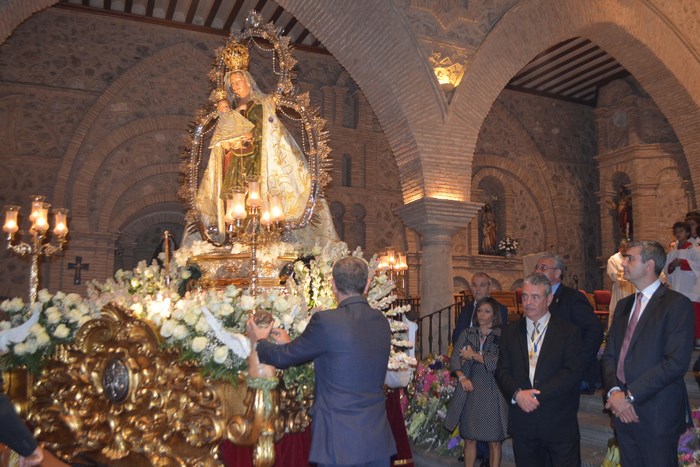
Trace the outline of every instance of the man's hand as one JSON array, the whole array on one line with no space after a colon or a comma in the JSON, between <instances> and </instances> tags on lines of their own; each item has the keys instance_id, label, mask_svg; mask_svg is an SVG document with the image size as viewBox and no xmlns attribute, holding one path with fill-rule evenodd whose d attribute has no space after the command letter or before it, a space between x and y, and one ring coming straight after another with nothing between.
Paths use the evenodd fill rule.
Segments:
<instances>
[{"instance_id":1,"label":"man's hand","mask_svg":"<svg viewBox=\"0 0 700 467\"><path fill-rule=\"evenodd\" d=\"M291 338L286 330L279 328L275 328L270 333L276 344L286 344L291 342Z\"/></svg>"},{"instance_id":2,"label":"man's hand","mask_svg":"<svg viewBox=\"0 0 700 467\"><path fill-rule=\"evenodd\" d=\"M255 323L253 315L246 321L247 334L253 348L257 341L267 339L272 329L272 325L268 325L264 327L259 326Z\"/></svg>"},{"instance_id":3,"label":"man's hand","mask_svg":"<svg viewBox=\"0 0 700 467\"><path fill-rule=\"evenodd\" d=\"M616 391L611 395L604 407L609 410L624 423L635 423L639 422L639 419L633 406L633 405L626 401L624 392L620 391Z\"/></svg>"},{"instance_id":4,"label":"man's hand","mask_svg":"<svg viewBox=\"0 0 700 467\"><path fill-rule=\"evenodd\" d=\"M518 392L515 398L517 404L524 412L528 413L532 412L538 408L540 404L536 397L536 396L540 394L540 391L536 389L530 389L528 390L522 390Z\"/></svg>"},{"instance_id":5,"label":"man's hand","mask_svg":"<svg viewBox=\"0 0 700 467\"><path fill-rule=\"evenodd\" d=\"M19 464L18 462L19 467L25 467L36 466L42 463L44 457L42 448L38 446L32 454L26 457L20 457Z\"/></svg>"}]
</instances>

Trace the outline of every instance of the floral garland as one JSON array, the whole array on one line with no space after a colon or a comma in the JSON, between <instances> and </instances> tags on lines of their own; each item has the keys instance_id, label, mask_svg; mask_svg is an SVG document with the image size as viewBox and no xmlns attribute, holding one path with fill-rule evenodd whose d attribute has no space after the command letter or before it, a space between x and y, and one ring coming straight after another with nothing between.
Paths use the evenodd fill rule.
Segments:
<instances>
[{"instance_id":1,"label":"floral garland","mask_svg":"<svg viewBox=\"0 0 700 467\"><path fill-rule=\"evenodd\" d=\"M519 242L507 236L499 241L498 245L498 249L501 254L506 255L515 255L519 246Z\"/></svg>"},{"instance_id":2,"label":"floral garland","mask_svg":"<svg viewBox=\"0 0 700 467\"><path fill-rule=\"evenodd\" d=\"M44 289L38 294L41 307L39 321L24 338L8 347L9 352L2 359L2 368L7 369L24 365L35 373L39 372L43 361L53 354L57 344L71 342L80 326L88 320L98 317L101 309L110 302L132 311L136 317L150 320L164 339L164 345L179 348L182 360L196 361L205 375L235 383L239 372L246 370L250 346L245 334L245 321L254 309L268 311L274 316L275 326L285 328L293 339L303 332L313 313L336 306L331 284L331 272L333 261L350 253L344 243L330 244L323 248L316 246L310 251L302 252L301 259L294 264L295 279L287 281L286 289L260 290L255 298L246 290L232 286L219 290L193 290L179 295L179 285L191 279L194 267L187 265L187 258L208 252L211 246L204 242L195 242L191 247L178 249L168 272L155 263L148 265L143 261L132 271L117 271L114 277L103 282L93 281L88 284L88 296L85 300L78 295L59 292L52 296ZM417 363L407 352L413 345L406 337L407 325L394 319L409 310L409 306L393 306L395 284L383 273L373 277L367 299L373 308L382 309L390 321L393 334L389 370L406 370ZM2 303L0 307L10 319L0 322L0 332L20 326L31 315L30 306L16 298ZM299 397L312 390L314 377L312 363L284 371L285 383L300 386ZM261 254L261 261L272 261L295 246L277 243ZM372 273L376 270L377 261L375 257L369 262ZM361 257L363 252L359 248L351 254Z\"/></svg>"},{"instance_id":3,"label":"floral garland","mask_svg":"<svg viewBox=\"0 0 700 467\"><path fill-rule=\"evenodd\" d=\"M460 454L462 449L462 441L456 428L451 434L443 426L448 404L453 394L455 386L454 378L450 377L449 362L449 357L445 355L431 356L418 363L413 384L415 393L408 398L408 404L405 411L405 420L409 437L414 445L433 451L442 456L456 456Z\"/></svg>"}]
</instances>

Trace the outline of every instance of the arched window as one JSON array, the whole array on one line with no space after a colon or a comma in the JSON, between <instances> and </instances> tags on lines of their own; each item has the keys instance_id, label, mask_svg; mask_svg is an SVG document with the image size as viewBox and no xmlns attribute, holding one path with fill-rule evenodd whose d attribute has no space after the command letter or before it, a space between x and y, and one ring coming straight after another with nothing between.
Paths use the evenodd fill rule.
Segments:
<instances>
[{"instance_id":1,"label":"arched window","mask_svg":"<svg viewBox=\"0 0 700 467\"><path fill-rule=\"evenodd\" d=\"M352 128L354 129L358 127L359 115L359 101L356 88L352 88L345 92L343 110L343 127L348 128Z\"/></svg>"}]
</instances>

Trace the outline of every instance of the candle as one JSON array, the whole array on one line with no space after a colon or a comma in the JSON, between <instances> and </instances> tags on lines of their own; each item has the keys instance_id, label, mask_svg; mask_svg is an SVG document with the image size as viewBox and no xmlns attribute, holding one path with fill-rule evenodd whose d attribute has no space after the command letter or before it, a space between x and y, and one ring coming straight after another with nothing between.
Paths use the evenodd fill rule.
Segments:
<instances>
[{"instance_id":1,"label":"candle","mask_svg":"<svg viewBox=\"0 0 700 467\"><path fill-rule=\"evenodd\" d=\"M273 222L279 222L283 221L285 217L281 201L279 195L274 195L270 197L270 207L271 217Z\"/></svg>"},{"instance_id":2,"label":"candle","mask_svg":"<svg viewBox=\"0 0 700 467\"><path fill-rule=\"evenodd\" d=\"M37 209L35 219L33 227L32 225L33 230L40 232L45 232L49 229L48 218L48 211L50 204L46 203L42 203L42 207Z\"/></svg>"},{"instance_id":3,"label":"candle","mask_svg":"<svg viewBox=\"0 0 700 467\"><path fill-rule=\"evenodd\" d=\"M235 219L242 220L246 218L247 214L245 204L245 193L239 191L232 193L232 218Z\"/></svg>"},{"instance_id":4,"label":"candle","mask_svg":"<svg viewBox=\"0 0 700 467\"><path fill-rule=\"evenodd\" d=\"M4 231L9 234L13 234L17 232L19 228L18 225L18 214L20 207L12 205L7 207L5 213L5 222L3 228Z\"/></svg>"},{"instance_id":5,"label":"candle","mask_svg":"<svg viewBox=\"0 0 700 467\"><path fill-rule=\"evenodd\" d=\"M53 232L57 236L63 236L67 235L68 231L67 222L67 217L68 209L54 209L54 222L55 226Z\"/></svg>"},{"instance_id":6,"label":"candle","mask_svg":"<svg viewBox=\"0 0 700 467\"><path fill-rule=\"evenodd\" d=\"M260 206L261 202L259 182L254 181L250 181L248 187L248 196L246 204L252 208L256 208Z\"/></svg>"},{"instance_id":7,"label":"candle","mask_svg":"<svg viewBox=\"0 0 700 467\"><path fill-rule=\"evenodd\" d=\"M266 226L270 226L272 223L272 217L270 207L270 203L266 200L264 200L262 204L261 214L260 221L262 225Z\"/></svg>"},{"instance_id":8,"label":"candle","mask_svg":"<svg viewBox=\"0 0 700 467\"><path fill-rule=\"evenodd\" d=\"M33 223L35 223L41 209L43 209L45 197L41 195L33 195L30 197L32 206L31 213L28 219Z\"/></svg>"}]
</instances>

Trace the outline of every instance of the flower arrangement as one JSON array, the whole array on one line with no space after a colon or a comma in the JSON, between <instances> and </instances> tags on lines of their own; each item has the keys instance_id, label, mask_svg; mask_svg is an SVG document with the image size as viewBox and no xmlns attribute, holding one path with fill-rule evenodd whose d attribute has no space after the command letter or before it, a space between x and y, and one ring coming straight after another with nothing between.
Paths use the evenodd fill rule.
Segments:
<instances>
[{"instance_id":1,"label":"flower arrangement","mask_svg":"<svg viewBox=\"0 0 700 467\"><path fill-rule=\"evenodd\" d=\"M454 391L455 385L454 379L450 377L449 357L445 355L431 356L418 363L413 383L415 393L408 398L405 417L408 435L413 444L429 450L433 450L440 455L459 455L462 449L457 427L452 434L443 428L448 404Z\"/></svg>"},{"instance_id":2,"label":"flower arrangement","mask_svg":"<svg viewBox=\"0 0 700 467\"><path fill-rule=\"evenodd\" d=\"M519 246L519 242L516 240L508 236L507 236L499 241L498 245L498 249L501 254L507 256L512 256L517 254L517 250Z\"/></svg>"},{"instance_id":3,"label":"flower arrangement","mask_svg":"<svg viewBox=\"0 0 700 467\"><path fill-rule=\"evenodd\" d=\"M252 310L265 310L274 316L275 326L285 328L293 339L302 333L313 313L336 306L331 284L331 268L335 260L350 253L344 243L335 243L303 252L294 265L295 278L287 281L286 288L259 290L254 298L249 291L231 285L222 290L192 290L185 292L179 285L191 279L194 271L185 259L206 252L210 245L197 241L191 247L178 249L170 266L170 271L166 271L155 262L149 265L142 261L131 271L120 271L104 282L93 281L88 284L87 300L78 295L58 293L52 296L45 289L39 293L40 308L35 313L19 299L7 300L0 307L10 318L0 324L0 331L19 327L34 315L37 322L25 327L32 329L8 347L9 352L3 359L3 369L24 365L36 372L40 371L42 359L52 354L57 344L70 342L81 325L88 320L99 316L100 311L107 303L114 303L130 311L137 317L150 320L164 339L164 345L179 348L183 359L197 362L205 375L236 383L238 372L246 370L250 346L245 334L245 323ZM416 364L415 359L406 353L413 345L406 337L407 325L395 319L407 311L409 306L395 307L394 283L381 273L373 277L368 295L368 301L372 307L383 310L390 321L393 335L389 370L404 370ZM314 377L312 363L284 371L285 383L312 390ZM284 244L275 245L270 261L294 246ZM371 273L375 271L377 261L374 257L370 262ZM351 254L362 257L362 252L359 248ZM298 397L303 397L303 388Z\"/></svg>"},{"instance_id":4,"label":"flower arrangement","mask_svg":"<svg viewBox=\"0 0 700 467\"><path fill-rule=\"evenodd\" d=\"M4 370L24 365L30 372L37 374L42 370L44 360L53 355L58 344L71 342L75 337L76 332L84 323L97 316L95 310L89 307L80 295L74 293L66 294L58 292L52 296L45 288L38 292L37 302L32 306L26 304L19 298L3 301L0 306L7 319L0 322L0 333L4 338L2 346L8 350L0 359L0 367Z\"/></svg>"}]
</instances>

